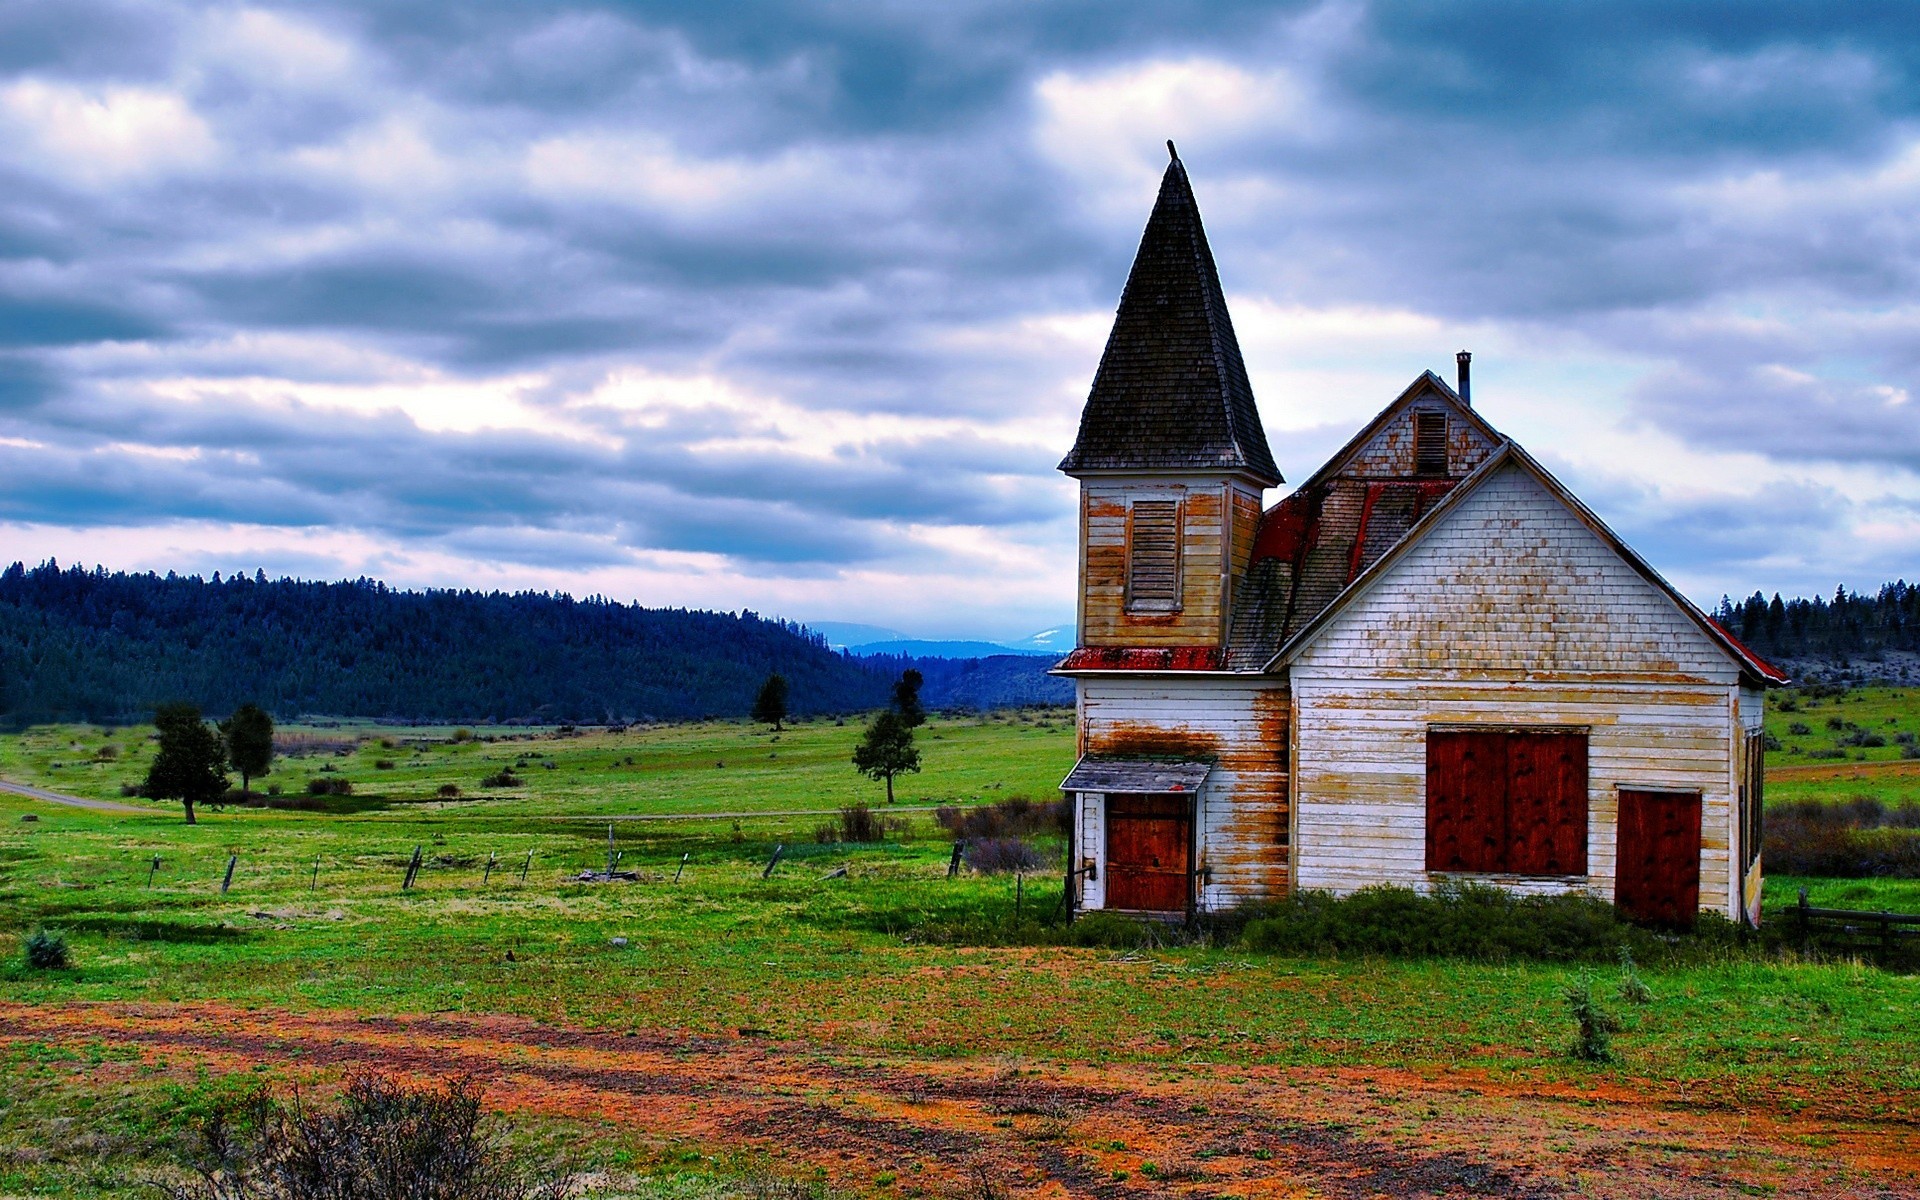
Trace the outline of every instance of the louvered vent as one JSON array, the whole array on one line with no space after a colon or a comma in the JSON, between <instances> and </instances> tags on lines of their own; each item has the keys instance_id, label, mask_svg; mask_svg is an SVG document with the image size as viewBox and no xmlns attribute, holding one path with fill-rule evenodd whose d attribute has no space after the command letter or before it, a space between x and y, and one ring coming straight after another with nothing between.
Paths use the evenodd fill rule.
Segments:
<instances>
[{"instance_id":1,"label":"louvered vent","mask_svg":"<svg viewBox=\"0 0 1920 1200\"><path fill-rule=\"evenodd\" d=\"M1414 414L1415 428L1415 475L1422 477L1443 477L1447 475L1448 461L1447 446L1448 434L1446 413L1418 412Z\"/></svg>"},{"instance_id":2,"label":"louvered vent","mask_svg":"<svg viewBox=\"0 0 1920 1200\"><path fill-rule=\"evenodd\" d=\"M1135 611L1174 611L1180 607L1179 504L1174 501L1135 501L1130 508L1129 545L1128 608Z\"/></svg>"}]
</instances>

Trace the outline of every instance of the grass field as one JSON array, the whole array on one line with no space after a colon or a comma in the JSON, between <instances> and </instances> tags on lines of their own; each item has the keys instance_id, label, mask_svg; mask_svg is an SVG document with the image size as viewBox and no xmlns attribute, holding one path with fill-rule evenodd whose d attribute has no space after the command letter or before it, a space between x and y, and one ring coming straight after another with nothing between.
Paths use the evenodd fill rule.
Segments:
<instances>
[{"instance_id":1,"label":"grass field","mask_svg":"<svg viewBox=\"0 0 1920 1200\"><path fill-rule=\"evenodd\" d=\"M44 922L68 932L75 966L35 972L0 943L0 1192L131 1197L169 1160L185 1112L248 1079L328 1085L356 1065L429 1076L472 1071L536 1143L570 1145L620 1193L706 1197L770 1177L860 1195L1693 1195L1920 1194L1920 980L1863 966L1736 952L1640 964L1652 1003L1614 1002L1615 966L1591 967L1596 988L1626 1019L1612 1065L1574 1062L1565 989L1582 967L1264 956L1223 944L1108 951L1050 944L1021 932L1060 901L1058 873L1020 882L1004 876L946 875L950 845L921 811L888 844L816 846L811 831L840 804L880 797L846 762L859 727L818 721L777 734L730 724L452 742L452 732L321 726L288 731L307 749L266 780L296 794L314 777L343 777L389 806L351 813L229 808L187 828L175 807L109 814L0 797L0 900L11 937ZM934 721L924 733L925 773L903 780L902 807L1050 794L1073 759L1071 718L1041 713ZM143 732L53 728L0 739L0 776L105 800L145 770ZM1774 880L1767 904L1786 904L1803 881L1815 903L1920 908L1920 886L1908 881ZM580 883L579 871L606 863L608 817L690 815L686 820L614 820L616 846L636 882ZM521 762L515 788L480 789L480 777ZM426 865L411 891L400 880L416 845ZM1841 795L1856 782L1836 777L1801 785ZM775 842L793 847L768 879L761 876ZM435 799L449 782L471 799Z\"/></svg>"}]
</instances>

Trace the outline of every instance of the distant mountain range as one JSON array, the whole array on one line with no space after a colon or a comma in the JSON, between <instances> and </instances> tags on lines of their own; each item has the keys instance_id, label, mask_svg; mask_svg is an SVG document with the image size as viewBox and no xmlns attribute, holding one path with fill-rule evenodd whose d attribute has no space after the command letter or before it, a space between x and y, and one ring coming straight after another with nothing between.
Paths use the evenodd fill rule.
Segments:
<instances>
[{"instance_id":1,"label":"distant mountain range","mask_svg":"<svg viewBox=\"0 0 1920 1200\"><path fill-rule=\"evenodd\" d=\"M899 630L871 625L826 621L804 623L808 630L825 638L829 646L863 656L879 655L960 659L974 659L1013 654L1058 658L1075 647L1076 629L1071 623L1049 628L1015 641L948 640L915 638Z\"/></svg>"}]
</instances>

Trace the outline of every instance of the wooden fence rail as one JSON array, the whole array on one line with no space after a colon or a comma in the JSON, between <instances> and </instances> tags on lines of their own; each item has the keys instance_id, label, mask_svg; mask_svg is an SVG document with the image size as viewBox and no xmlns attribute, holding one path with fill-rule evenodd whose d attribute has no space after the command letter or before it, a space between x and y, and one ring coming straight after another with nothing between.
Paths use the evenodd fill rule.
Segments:
<instances>
[{"instance_id":1,"label":"wooden fence rail","mask_svg":"<svg viewBox=\"0 0 1920 1200\"><path fill-rule=\"evenodd\" d=\"M1817 942L1830 948L1877 954L1888 959L1920 952L1920 914L1905 914L1886 911L1863 911L1820 908L1809 905L1806 889L1801 888L1796 906L1786 910L1803 945Z\"/></svg>"}]
</instances>

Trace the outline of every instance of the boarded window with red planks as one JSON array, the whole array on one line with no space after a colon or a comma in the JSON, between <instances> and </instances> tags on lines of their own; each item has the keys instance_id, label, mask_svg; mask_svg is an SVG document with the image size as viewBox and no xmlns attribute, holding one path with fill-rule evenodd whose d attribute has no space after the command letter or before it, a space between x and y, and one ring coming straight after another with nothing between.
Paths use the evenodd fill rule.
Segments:
<instances>
[{"instance_id":1,"label":"boarded window with red planks","mask_svg":"<svg viewBox=\"0 0 1920 1200\"><path fill-rule=\"evenodd\" d=\"M1180 507L1177 501L1137 500L1129 508L1127 606L1132 611L1177 611L1180 607Z\"/></svg>"},{"instance_id":2,"label":"boarded window with red planks","mask_svg":"<svg viewBox=\"0 0 1920 1200\"><path fill-rule=\"evenodd\" d=\"M1448 417L1443 412L1416 412L1414 416L1415 436L1415 476L1424 478L1443 477L1448 474Z\"/></svg>"},{"instance_id":3,"label":"boarded window with red planks","mask_svg":"<svg viewBox=\"0 0 1920 1200\"><path fill-rule=\"evenodd\" d=\"M1428 733L1426 866L1429 871L1540 876L1584 876L1587 872L1588 812L1588 745L1585 731L1516 729L1433 730Z\"/></svg>"}]
</instances>

